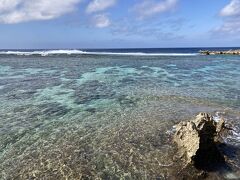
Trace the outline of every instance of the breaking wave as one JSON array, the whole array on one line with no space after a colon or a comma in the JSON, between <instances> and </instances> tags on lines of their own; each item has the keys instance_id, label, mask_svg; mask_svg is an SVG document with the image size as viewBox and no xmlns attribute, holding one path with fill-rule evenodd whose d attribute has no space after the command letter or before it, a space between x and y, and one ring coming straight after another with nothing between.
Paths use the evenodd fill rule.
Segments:
<instances>
[{"instance_id":1,"label":"breaking wave","mask_svg":"<svg viewBox=\"0 0 240 180\"><path fill-rule=\"evenodd\" d=\"M135 52L93 52L89 51L73 50L45 50L41 51L0 51L0 55L14 55L25 56L38 55L42 56L61 55L109 55L126 56L195 56L199 54L197 53L153 53Z\"/></svg>"}]
</instances>

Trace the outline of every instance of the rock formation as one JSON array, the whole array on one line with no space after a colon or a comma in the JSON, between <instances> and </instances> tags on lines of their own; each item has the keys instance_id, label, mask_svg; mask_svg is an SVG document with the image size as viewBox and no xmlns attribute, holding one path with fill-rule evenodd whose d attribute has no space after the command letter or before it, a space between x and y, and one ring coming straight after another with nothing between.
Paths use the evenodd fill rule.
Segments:
<instances>
[{"instance_id":1,"label":"rock formation","mask_svg":"<svg viewBox=\"0 0 240 180\"><path fill-rule=\"evenodd\" d=\"M219 151L217 147L217 140L218 142L220 132L224 129L224 121L222 120L218 123L214 121L212 117L208 114L204 113L200 113L195 119L187 122L182 122L178 124L176 128L176 132L174 136L174 140L178 146L181 156L186 162L186 164L192 164L198 168L203 168L211 164L220 162L224 162L224 159L222 155Z\"/></svg>"},{"instance_id":2,"label":"rock formation","mask_svg":"<svg viewBox=\"0 0 240 180\"><path fill-rule=\"evenodd\" d=\"M203 50L205 51L200 51L199 50L200 54L207 55L240 55L240 50L235 50L221 51L215 51Z\"/></svg>"}]
</instances>

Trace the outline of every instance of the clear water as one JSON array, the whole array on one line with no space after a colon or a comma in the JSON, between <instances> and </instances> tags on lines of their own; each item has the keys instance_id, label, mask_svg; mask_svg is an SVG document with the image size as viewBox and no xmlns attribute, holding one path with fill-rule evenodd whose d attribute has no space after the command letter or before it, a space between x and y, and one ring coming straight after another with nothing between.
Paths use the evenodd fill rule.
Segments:
<instances>
[{"instance_id":1,"label":"clear water","mask_svg":"<svg viewBox=\"0 0 240 180\"><path fill-rule=\"evenodd\" d=\"M176 152L169 132L178 121L192 119L196 114L203 111L211 113L216 116L222 116L234 125L233 135L226 138L226 143L235 150L232 157L233 165L230 170L226 169L214 173L209 177L226 178L239 177L240 156L240 56L203 56L199 55L191 56L150 56L79 54L68 55L58 54L45 56L33 55L12 55L0 54L0 179L121 179L173 179L177 177L177 172L183 165L173 157ZM185 49L176 52L193 53L197 49ZM147 49L146 53L163 51ZM129 50L129 52L139 52L140 50ZM172 49L170 53L177 50Z\"/></svg>"}]
</instances>

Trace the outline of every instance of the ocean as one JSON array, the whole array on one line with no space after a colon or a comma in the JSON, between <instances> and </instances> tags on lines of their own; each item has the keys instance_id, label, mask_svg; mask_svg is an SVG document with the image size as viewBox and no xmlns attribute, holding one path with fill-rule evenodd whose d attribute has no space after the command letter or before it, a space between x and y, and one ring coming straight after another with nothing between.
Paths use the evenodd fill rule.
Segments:
<instances>
[{"instance_id":1,"label":"ocean","mask_svg":"<svg viewBox=\"0 0 240 180\"><path fill-rule=\"evenodd\" d=\"M223 167L209 174L209 179L228 179L240 177L240 57L227 55L206 56L198 54L199 50L225 50L230 48L163 48L161 49L121 49L47 50L0 50L0 179L160 179L178 179L178 173L184 165L174 157L176 150L172 137L175 125L180 121L192 119L200 112L207 112L212 114L216 120L222 117L234 127L231 134L224 138L226 145L226 150L233 164L227 168Z\"/></svg>"}]
</instances>

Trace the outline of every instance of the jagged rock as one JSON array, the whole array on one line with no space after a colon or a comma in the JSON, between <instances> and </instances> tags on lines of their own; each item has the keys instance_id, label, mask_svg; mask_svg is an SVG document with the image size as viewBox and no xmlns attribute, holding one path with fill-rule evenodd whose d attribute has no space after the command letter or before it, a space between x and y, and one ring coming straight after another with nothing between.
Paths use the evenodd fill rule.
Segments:
<instances>
[{"instance_id":1,"label":"jagged rock","mask_svg":"<svg viewBox=\"0 0 240 180\"><path fill-rule=\"evenodd\" d=\"M222 132L221 131L225 128L225 123L224 119L222 119L217 123L216 130L216 131L218 134Z\"/></svg>"},{"instance_id":2,"label":"jagged rock","mask_svg":"<svg viewBox=\"0 0 240 180\"><path fill-rule=\"evenodd\" d=\"M239 50L235 50L221 51L215 51L203 50L205 51L200 50L199 52L204 55L240 55L240 50L238 49Z\"/></svg>"},{"instance_id":3,"label":"jagged rock","mask_svg":"<svg viewBox=\"0 0 240 180\"><path fill-rule=\"evenodd\" d=\"M193 164L197 167L201 168L212 163L220 162L225 160L219 151L216 145L216 140L218 139L219 133L224 127L224 121L222 120L218 123L213 120L213 117L208 114L204 113L200 113L195 119L187 122L182 122L178 124L176 128L176 132L174 136L174 140L177 144L181 155L183 157L187 164Z\"/></svg>"}]
</instances>

